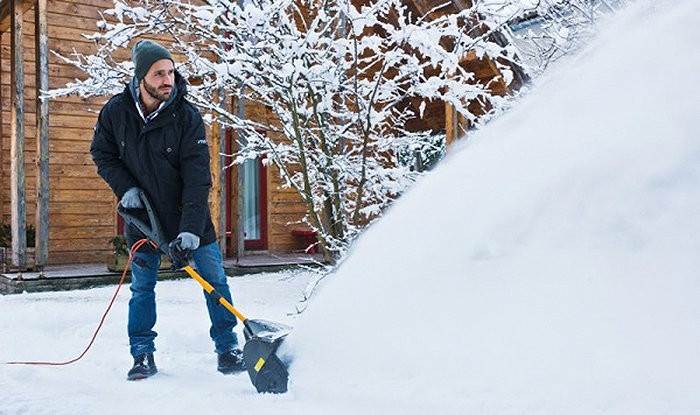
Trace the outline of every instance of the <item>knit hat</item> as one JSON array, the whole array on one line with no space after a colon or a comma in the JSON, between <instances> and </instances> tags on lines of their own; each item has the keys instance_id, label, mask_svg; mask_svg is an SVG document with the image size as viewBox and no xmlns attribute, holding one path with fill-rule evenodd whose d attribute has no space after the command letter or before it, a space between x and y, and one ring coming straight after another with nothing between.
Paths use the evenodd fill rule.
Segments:
<instances>
[{"instance_id":1,"label":"knit hat","mask_svg":"<svg viewBox=\"0 0 700 415\"><path fill-rule=\"evenodd\" d=\"M169 51L160 45L150 40L139 40L132 49L131 55L135 70L135 76L139 81L143 79L152 65L157 61L163 59L169 59L174 62L172 57Z\"/></svg>"}]
</instances>

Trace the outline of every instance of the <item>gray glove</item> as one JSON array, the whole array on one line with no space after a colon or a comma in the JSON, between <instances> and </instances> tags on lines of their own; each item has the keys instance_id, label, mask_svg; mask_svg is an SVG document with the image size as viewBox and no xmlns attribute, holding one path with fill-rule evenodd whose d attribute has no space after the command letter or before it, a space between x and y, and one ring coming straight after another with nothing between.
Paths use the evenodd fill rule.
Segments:
<instances>
[{"instance_id":1,"label":"gray glove","mask_svg":"<svg viewBox=\"0 0 700 415\"><path fill-rule=\"evenodd\" d=\"M187 250L191 251L195 250L199 247L200 239L197 235L189 232L180 232L176 239L180 239L179 247L183 250Z\"/></svg>"},{"instance_id":2,"label":"gray glove","mask_svg":"<svg viewBox=\"0 0 700 415\"><path fill-rule=\"evenodd\" d=\"M138 187L132 187L125 192L120 201L120 203L124 208L131 209L144 208L143 204L139 196L139 193L142 189Z\"/></svg>"}]
</instances>

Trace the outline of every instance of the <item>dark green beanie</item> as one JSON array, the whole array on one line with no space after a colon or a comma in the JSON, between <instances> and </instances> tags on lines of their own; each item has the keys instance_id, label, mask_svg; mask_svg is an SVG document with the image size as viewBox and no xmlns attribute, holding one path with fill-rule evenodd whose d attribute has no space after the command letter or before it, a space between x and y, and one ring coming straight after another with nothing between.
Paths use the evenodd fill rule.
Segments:
<instances>
[{"instance_id":1,"label":"dark green beanie","mask_svg":"<svg viewBox=\"0 0 700 415\"><path fill-rule=\"evenodd\" d=\"M140 40L133 48L131 54L135 69L135 76L139 81L143 79L152 65L157 61L163 59L169 59L175 63L169 51L160 45L150 40Z\"/></svg>"}]
</instances>

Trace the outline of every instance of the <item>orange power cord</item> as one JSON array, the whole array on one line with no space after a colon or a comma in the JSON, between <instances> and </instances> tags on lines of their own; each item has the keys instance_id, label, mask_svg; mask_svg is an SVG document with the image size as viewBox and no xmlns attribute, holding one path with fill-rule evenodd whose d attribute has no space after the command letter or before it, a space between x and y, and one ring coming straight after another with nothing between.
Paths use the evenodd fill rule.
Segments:
<instances>
[{"instance_id":1,"label":"orange power cord","mask_svg":"<svg viewBox=\"0 0 700 415\"><path fill-rule=\"evenodd\" d=\"M128 260L115 292L98 325L88 345L79 356L71 360L61 362L39 361L13 361L5 362L6 364L15 365L34 365L57 366L69 365L76 362L84 357L93 344L118 294L123 283L128 269L134 254L142 245L148 241L147 239L141 239L132 246ZM157 246L151 241L150 242L157 250Z\"/></svg>"}]
</instances>

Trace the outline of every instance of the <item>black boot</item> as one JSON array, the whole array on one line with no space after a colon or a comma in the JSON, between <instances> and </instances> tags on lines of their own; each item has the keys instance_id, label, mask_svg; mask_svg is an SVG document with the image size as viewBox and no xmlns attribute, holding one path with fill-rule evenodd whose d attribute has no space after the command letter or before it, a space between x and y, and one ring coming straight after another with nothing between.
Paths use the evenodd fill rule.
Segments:
<instances>
[{"instance_id":1,"label":"black boot","mask_svg":"<svg viewBox=\"0 0 700 415\"><path fill-rule=\"evenodd\" d=\"M157 368L155 364L153 354L151 353L147 353L138 356L134 358L134 364L128 373L127 378L129 381L145 379L157 373Z\"/></svg>"},{"instance_id":2,"label":"black boot","mask_svg":"<svg viewBox=\"0 0 700 415\"><path fill-rule=\"evenodd\" d=\"M224 374L232 374L241 372L246 370L242 352L238 349L236 349L231 351L219 354L217 359L218 365L217 370Z\"/></svg>"}]
</instances>

